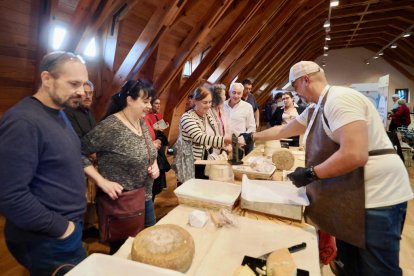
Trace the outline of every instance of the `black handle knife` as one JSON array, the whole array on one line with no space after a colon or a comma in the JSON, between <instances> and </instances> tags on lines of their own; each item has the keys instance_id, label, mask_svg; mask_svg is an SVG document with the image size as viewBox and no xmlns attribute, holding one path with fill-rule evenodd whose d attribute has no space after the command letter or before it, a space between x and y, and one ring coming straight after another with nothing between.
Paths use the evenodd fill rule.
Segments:
<instances>
[{"instance_id":1,"label":"black handle knife","mask_svg":"<svg viewBox=\"0 0 414 276\"><path fill-rule=\"evenodd\" d=\"M306 248L306 244L305 242L301 242L303 243L299 244L289 247L288 250L291 254L292 253L302 250ZM258 257L258 259L267 260L268 256L274 251L272 251L270 252Z\"/></svg>"}]
</instances>

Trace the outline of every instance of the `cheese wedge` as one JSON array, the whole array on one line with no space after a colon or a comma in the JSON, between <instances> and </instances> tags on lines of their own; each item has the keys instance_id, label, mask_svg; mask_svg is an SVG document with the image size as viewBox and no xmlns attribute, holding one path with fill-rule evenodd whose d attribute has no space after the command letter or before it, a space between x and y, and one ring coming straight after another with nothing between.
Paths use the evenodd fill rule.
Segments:
<instances>
[{"instance_id":1,"label":"cheese wedge","mask_svg":"<svg viewBox=\"0 0 414 276\"><path fill-rule=\"evenodd\" d=\"M290 253L287 248L283 248L275 251L270 254L267 260L266 266L267 268L267 276L295 276L297 271L296 266L292 257Z\"/></svg>"}]
</instances>

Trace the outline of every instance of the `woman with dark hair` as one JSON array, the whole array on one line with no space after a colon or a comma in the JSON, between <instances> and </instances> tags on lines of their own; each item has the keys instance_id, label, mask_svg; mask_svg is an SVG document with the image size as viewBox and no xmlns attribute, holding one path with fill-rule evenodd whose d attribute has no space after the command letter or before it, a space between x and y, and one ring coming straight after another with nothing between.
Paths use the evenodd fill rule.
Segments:
<instances>
[{"instance_id":1,"label":"woman with dark hair","mask_svg":"<svg viewBox=\"0 0 414 276\"><path fill-rule=\"evenodd\" d=\"M220 135L216 121L212 116L210 110L212 102L212 94L206 87L198 87L193 94L193 108L186 112L181 116L180 123L181 132L183 140L192 142L192 151L194 160L206 160L209 153L211 153L213 148L223 148L231 143L231 138L230 133L222 134ZM195 178L207 179L209 178L204 174L205 165L195 165Z\"/></svg>"},{"instance_id":2,"label":"woman with dark hair","mask_svg":"<svg viewBox=\"0 0 414 276\"><path fill-rule=\"evenodd\" d=\"M100 195L107 194L116 204L121 193L145 187L145 228L155 224L155 216L152 198L152 190L153 180L159 176L159 171L157 163L157 152L153 144L147 127L143 119L145 109L150 107L153 89L141 81L130 80L123 85L120 92L112 96L112 100L104 119L82 139L82 149L85 173L96 181L100 191L97 196L98 216L100 211L99 206ZM110 242L111 254L115 253L123 243L125 239ZM96 153L99 172L94 168L87 157L92 153Z\"/></svg>"},{"instance_id":3,"label":"woman with dark hair","mask_svg":"<svg viewBox=\"0 0 414 276\"><path fill-rule=\"evenodd\" d=\"M301 106L295 106L292 92L288 91L283 93L282 98L284 105L283 107L278 107L273 114L270 122L271 126L278 125L284 125L295 119L297 116L303 112L305 108ZM299 147L299 136L294 136L289 138L293 140L289 142L289 146Z\"/></svg>"},{"instance_id":4,"label":"woman with dark hair","mask_svg":"<svg viewBox=\"0 0 414 276\"><path fill-rule=\"evenodd\" d=\"M160 172L159 177L154 180L152 191L152 198L154 202L155 196L161 192L163 188L167 188L166 174L171 168L169 163L165 154L165 149L169 144L167 136L163 133L161 129L157 128L154 124L161 120L163 120L163 116L160 112L160 99L155 97L151 101L152 108L147 110L145 117L145 121L150 132L153 143L155 147L158 151L157 162ZM167 128L169 125L167 122Z\"/></svg>"}]
</instances>

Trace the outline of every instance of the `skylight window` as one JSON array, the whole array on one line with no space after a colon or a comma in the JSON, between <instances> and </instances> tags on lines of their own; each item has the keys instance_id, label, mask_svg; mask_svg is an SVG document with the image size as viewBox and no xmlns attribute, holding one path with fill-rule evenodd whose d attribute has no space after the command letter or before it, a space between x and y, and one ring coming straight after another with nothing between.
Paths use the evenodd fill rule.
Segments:
<instances>
[{"instance_id":1,"label":"skylight window","mask_svg":"<svg viewBox=\"0 0 414 276\"><path fill-rule=\"evenodd\" d=\"M62 26L55 26L53 30L52 37L52 47L54 50L58 50L61 47L67 32L66 28L65 28Z\"/></svg>"},{"instance_id":2,"label":"skylight window","mask_svg":"<svg viewBox=\"0 0 414 276\"><path fill-rule=\"evenodd\" d=\"M96 41L95 37L93 38L92 38L86 47L84 53L85 56L91 57L95 57L97 54L97 48Z\"/></svg>"}]
</instances>

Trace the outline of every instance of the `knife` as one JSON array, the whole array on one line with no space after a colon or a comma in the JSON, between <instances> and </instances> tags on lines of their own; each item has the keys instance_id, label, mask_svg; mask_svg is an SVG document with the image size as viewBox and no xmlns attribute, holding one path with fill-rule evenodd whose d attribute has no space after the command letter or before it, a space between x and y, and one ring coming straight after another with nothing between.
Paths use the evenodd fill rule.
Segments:
<instances>
[{"instance_id":1,"label":"knife","mask_svg":"<svg viewBox=\"0 0 414 276\"><path fill-rule=\"evenodd\" d=\"M306 248L306 244L305 242L301 242L303 243L299 244L289 247L288 250L291 254L292 253L302 250ZM259 259L266 260L273 251L270 252L265 254L258 257L257 258Z\"/></svg>"}]
</instances>

